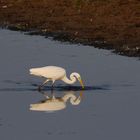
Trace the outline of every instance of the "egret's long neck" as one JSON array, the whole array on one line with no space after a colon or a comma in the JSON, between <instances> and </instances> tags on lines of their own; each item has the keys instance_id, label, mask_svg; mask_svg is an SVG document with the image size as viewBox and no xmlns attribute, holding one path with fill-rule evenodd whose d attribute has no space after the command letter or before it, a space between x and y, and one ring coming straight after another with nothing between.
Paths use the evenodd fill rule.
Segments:
<instances>
[{"instance_id":1,"label":"egret's long neck","mask_svg":"<svg viewBox=\"0 0 140 140\"><path fill-rule=\"evenodd\" d=\"M68 102L67 101L69 98L72 105L77 105L81 102L81 98L78 97L78 99L74 94L70 93L68 94L66 94L63 98L64 102Z\"/></svg>"},{"instance_id":2,"label":"egret's long neck","mask_svg":"<svg viewBox=\"0 0 140 140\"><path fill-rule=\"evenodd\" d=\"M65 95L64 95L63 99L66 103L68 99L71 98L74 100L76 100L76 96L74 94L70 93L69 93Z\"/></svg>"},{"instance_id":3,"label":"egret's long neck","mask_svg":"<svg viewBox=\"0 0 140 140\"><path fill-rule=\"evenodd\" d=\"M66 83L68 84L72 84L76 82L76 78L71 76L70 74L70 79L68 79L66 75L61 79Z\"/></svg>"}]
</instances>

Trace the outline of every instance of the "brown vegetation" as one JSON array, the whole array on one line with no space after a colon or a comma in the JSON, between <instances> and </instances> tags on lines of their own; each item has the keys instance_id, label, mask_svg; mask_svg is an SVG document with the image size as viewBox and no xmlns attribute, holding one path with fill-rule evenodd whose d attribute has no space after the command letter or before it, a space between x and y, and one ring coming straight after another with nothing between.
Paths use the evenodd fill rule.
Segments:
<instances>
[{"instance_id":1,"label":"brown vegetation","mask_svg":"<svg viewBox=\"0 0 140 140\"><path fill-rule=\"evenodd\" d=\"M54 36L55 39L66 40L74 42L79 42L85 44L93 45L100 48L113 49L118 53L125 55L132 56L140 56L140 4L139 0L0 0L0 22L1 26L7 26L11 28L22 30L29 30L36 31L41 34Z\"/></svg>"}]
</instances>

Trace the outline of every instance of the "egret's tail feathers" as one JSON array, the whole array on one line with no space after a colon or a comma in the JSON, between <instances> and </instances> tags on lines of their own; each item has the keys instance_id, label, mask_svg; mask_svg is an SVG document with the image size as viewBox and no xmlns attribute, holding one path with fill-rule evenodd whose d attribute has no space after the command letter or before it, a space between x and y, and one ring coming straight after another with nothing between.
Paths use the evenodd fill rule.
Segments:
<instances>
[{"instance_id":1,"label":"egret's tail feathers","mask_svg":"<svg viewBox=\"0 0 140 140\"><path fill-rule=\"evenodd\" d=\"M29 70L30 74L39 76L39 73L37 69L36 68L32 68L30 69Z\"/></svg>"},{"instance_id":2,"label":"egret's tail feathers","mask_svg":"<svg viewBox=\"0 0 140 140\"><path fill-rule=\"evenodd\" d=\"M30 74L33 74L33 69L31 69L33 68L29 69Z\"/></svg>"}]
</instances>

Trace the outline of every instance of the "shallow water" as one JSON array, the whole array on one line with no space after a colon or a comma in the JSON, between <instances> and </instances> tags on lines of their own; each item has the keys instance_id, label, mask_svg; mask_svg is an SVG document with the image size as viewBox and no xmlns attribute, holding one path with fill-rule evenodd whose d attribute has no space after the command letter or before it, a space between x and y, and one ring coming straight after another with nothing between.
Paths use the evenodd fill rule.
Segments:
<instances>
[{"instance_id":1,"label":"shallow water","mask_svg":"<svg viewBox=\"0 0 140 140\"><path fill-rule=\"evenodd\" d=\"M98 140L133 140L131 139L139 140L140 136L139 132L140 128L140 120L139 122L140 114L140 73L139 75L140 67L140 63L137 59L120 56L113 54L109 51L96 49L92 47L59 42L39 36L29 36L22 33L6 30L0 30L0 139L5 140L30 140L47 139L51 140L58 139L64 140L68 139L81 140L89 139ZM37 91L37 85L42 84L42 79L29 75L29 68L45 66L46 65L54 65L61 66L67 69L68 77L70 73L75 71L81 74L86 86L84 91L82 92L78 82L72 86L69 86L60 81L56 81L54 90L52 94L49 84L41 93ZM47 99L52 102L53 97L62 103L58 111L53 110L39 111L31 110L31 104L38 104L48 103ZM76 98L78 102L78 105L73 105L71 101L71 97L64 101L63 99L70 94ZM56 103L55 106L59 107ZM49 107L46 104L45 107Z\"/></svg>"}]
</instances>

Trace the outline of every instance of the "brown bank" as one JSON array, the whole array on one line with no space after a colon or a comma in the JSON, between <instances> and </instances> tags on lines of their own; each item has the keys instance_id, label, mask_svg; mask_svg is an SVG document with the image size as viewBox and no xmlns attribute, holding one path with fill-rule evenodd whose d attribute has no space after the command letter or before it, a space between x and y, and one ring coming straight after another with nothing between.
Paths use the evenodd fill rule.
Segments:
<instances>
[{"instance_id":1,"label":"brown bank","mask_svg":"<svg viewBox=\"0 0 140 140\"><path fill-rule=\"evenodd\" d=\"M117 53L123 55L132 56L136 56L140 57L140 4L139 0L0 0L0 21L1 27L7 27L14 30L19 30L30 31L30 34L39 34L47 36L52 36L56 39L64 41L68 41L90 45L92 45L99 48L112 49Z\"/></svg>"}]
</instances>

